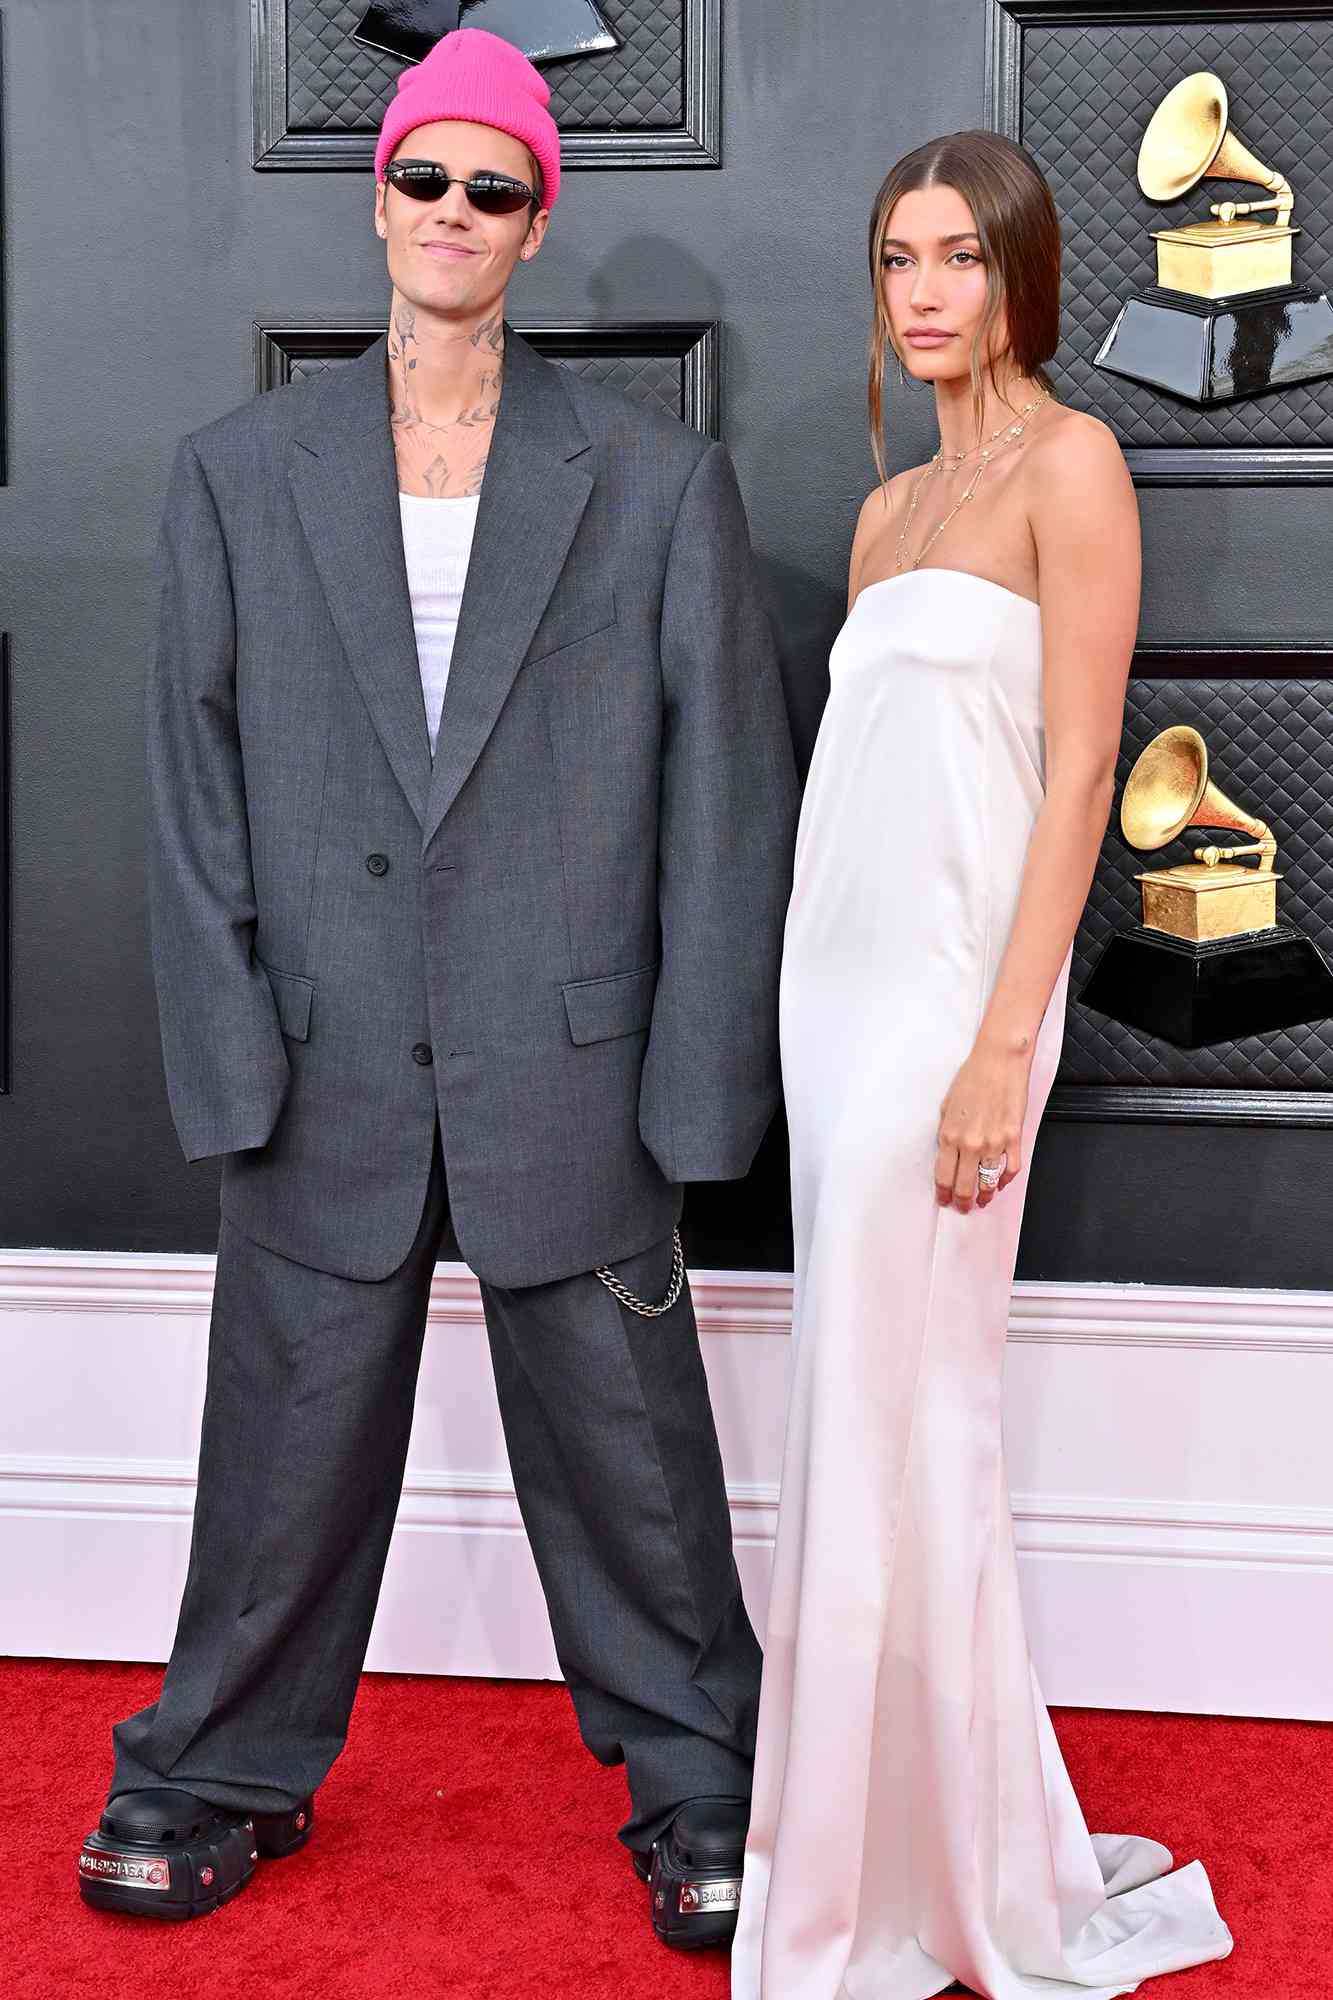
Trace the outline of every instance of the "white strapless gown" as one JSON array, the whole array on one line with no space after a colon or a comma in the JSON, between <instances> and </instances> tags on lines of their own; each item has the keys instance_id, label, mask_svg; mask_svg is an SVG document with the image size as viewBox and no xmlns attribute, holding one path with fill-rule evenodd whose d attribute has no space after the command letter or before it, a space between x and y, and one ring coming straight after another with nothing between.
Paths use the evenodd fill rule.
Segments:
<instances>
[{"instance_id":1,"label":"white strapless gown","mask_svg":"<svg viewBox=\"0 0 1333 2000\"><path fill-rule=\"evenodd\" d=\"M1031 600L969 573L926 567L863 590L832 652L831 687L802 810L781 988L783 1070L791 1139L796 1278L794 1372L761 1701L754 1805L732 1978L732 2000L925 2000L958 1980L990 2000L1111 2000L1147 1977L1225 1956L1233 1944L1199 1862L1171 1874L1172 1855L1151 1839L1088 1835L1032 1671L1023 1625L1001 1435L1002 1363L1026 1176L980 1213L938 1208L932 1171L941 1099L971 1046L1011 928L1028 842L1044 794L1040 611ZM1067 964L1038 1035L1025 1136L1028 1158L1061 1051Z\"/></svg>"}]
</instances>

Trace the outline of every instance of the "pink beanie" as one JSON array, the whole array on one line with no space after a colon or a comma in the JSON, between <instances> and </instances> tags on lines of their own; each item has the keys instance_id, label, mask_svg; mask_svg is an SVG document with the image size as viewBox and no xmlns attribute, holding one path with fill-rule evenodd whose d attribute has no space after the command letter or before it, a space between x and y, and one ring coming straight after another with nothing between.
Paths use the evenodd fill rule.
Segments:
<instances>
[{"instance_id":1,"label":"pink beanie","mask_svg":"<svg viewBox=\"0 0 1333 2000\"><path fill-rule=\"evenodd\" d=\"M554 208L560 181L560 149L558 128L548 109L550 90L540 73L513 44L485 30L462 28L443 36L420 63L401 72L381 129L375 157L376 180L383 180L383 169L405 136L418 126L449 119L488 125L511 135L530 149L542 174L542 206Z\"/></svg>"}]
</instances>

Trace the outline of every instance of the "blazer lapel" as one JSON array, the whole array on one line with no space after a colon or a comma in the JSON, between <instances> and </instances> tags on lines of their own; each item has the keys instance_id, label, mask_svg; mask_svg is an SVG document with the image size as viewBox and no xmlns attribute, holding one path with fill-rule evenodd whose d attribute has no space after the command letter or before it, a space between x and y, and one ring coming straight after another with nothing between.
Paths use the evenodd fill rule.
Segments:
<instances>
[{"instance_id":1,"label":"blazer lapel","mask_svg":"<svg viewBox=\"0 0 1333 2000\"><path fill-rule=\"evenodd\" d=\"M386 339L382 337L359 358L299 394L311 397L310 415L299 426L289 454L289 472L300 519L348 660L392 768L419 821L424 819L431 778L431 760L404 554L385 365Z\"/></svg>"},{"instance_id":2,"label":"blazer lapel","mask_svg":"<svg viewBox=\"0 0 1333 2000\"><path fill-rule=\"evenodd\" d=\"M478 510L474 541L445 698L423 824L423 848L429 844L469 776L499 716L564 565L594 484L590 472L571 462L590 448L557 369L507 328L504 384Z\"/></svg>"}]
</instances>

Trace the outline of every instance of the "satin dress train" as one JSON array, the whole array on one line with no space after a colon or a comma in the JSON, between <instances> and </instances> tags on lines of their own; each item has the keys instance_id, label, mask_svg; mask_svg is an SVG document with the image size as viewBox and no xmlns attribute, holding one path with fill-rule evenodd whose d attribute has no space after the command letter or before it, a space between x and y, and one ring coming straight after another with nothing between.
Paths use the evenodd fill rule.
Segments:
<instances>
[{"instance_id":1,"label":"satin dress train","mask_svg":"<svg viewBox=\"0 0 1333 2000\"><path fill-rule=\"evenodd\" d=\"M1032 1669L1023 1624L1001 1433L1003 1356L1026 1173L985 1211L964 1215L936 1205L932 1173L940 1102L974 1040L1006 943L1044 782L1040 613L1033 601L970 573L923 567L863 589L833 650L830 689L802 811L781 989L783 1067L791 1140L796 1279L794 1370L762 1691L753 1814L732 1976L732 2000L924 2000L958 1980L989 2000L1111 2000L1147 1977L1225 1956L1232 1942L1198 1861L1172 1874L1172 1855L1151 1839L1088 1835ZM1060 1055L1068 963L1038 1033L1024 1140L1029 1155Z\"/></svg>"}]
</instances>

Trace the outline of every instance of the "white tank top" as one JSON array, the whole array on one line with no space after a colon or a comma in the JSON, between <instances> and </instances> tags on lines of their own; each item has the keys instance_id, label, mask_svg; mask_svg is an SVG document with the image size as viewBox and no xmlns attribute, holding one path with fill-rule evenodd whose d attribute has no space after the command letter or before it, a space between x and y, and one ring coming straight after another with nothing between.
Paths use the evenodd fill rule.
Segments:
<instances>
[{"instance_id":1,"label":"white tank top","mask_svg":"<svg viewBox=\"0 0 1333 2000\"><path fill-rule=\"evenodd\" d=\"M431 750L434 755L477 517L480 496L461 498L420 497L399 491L402 533L423 697Z\"/></svg>"}]
</instances>

